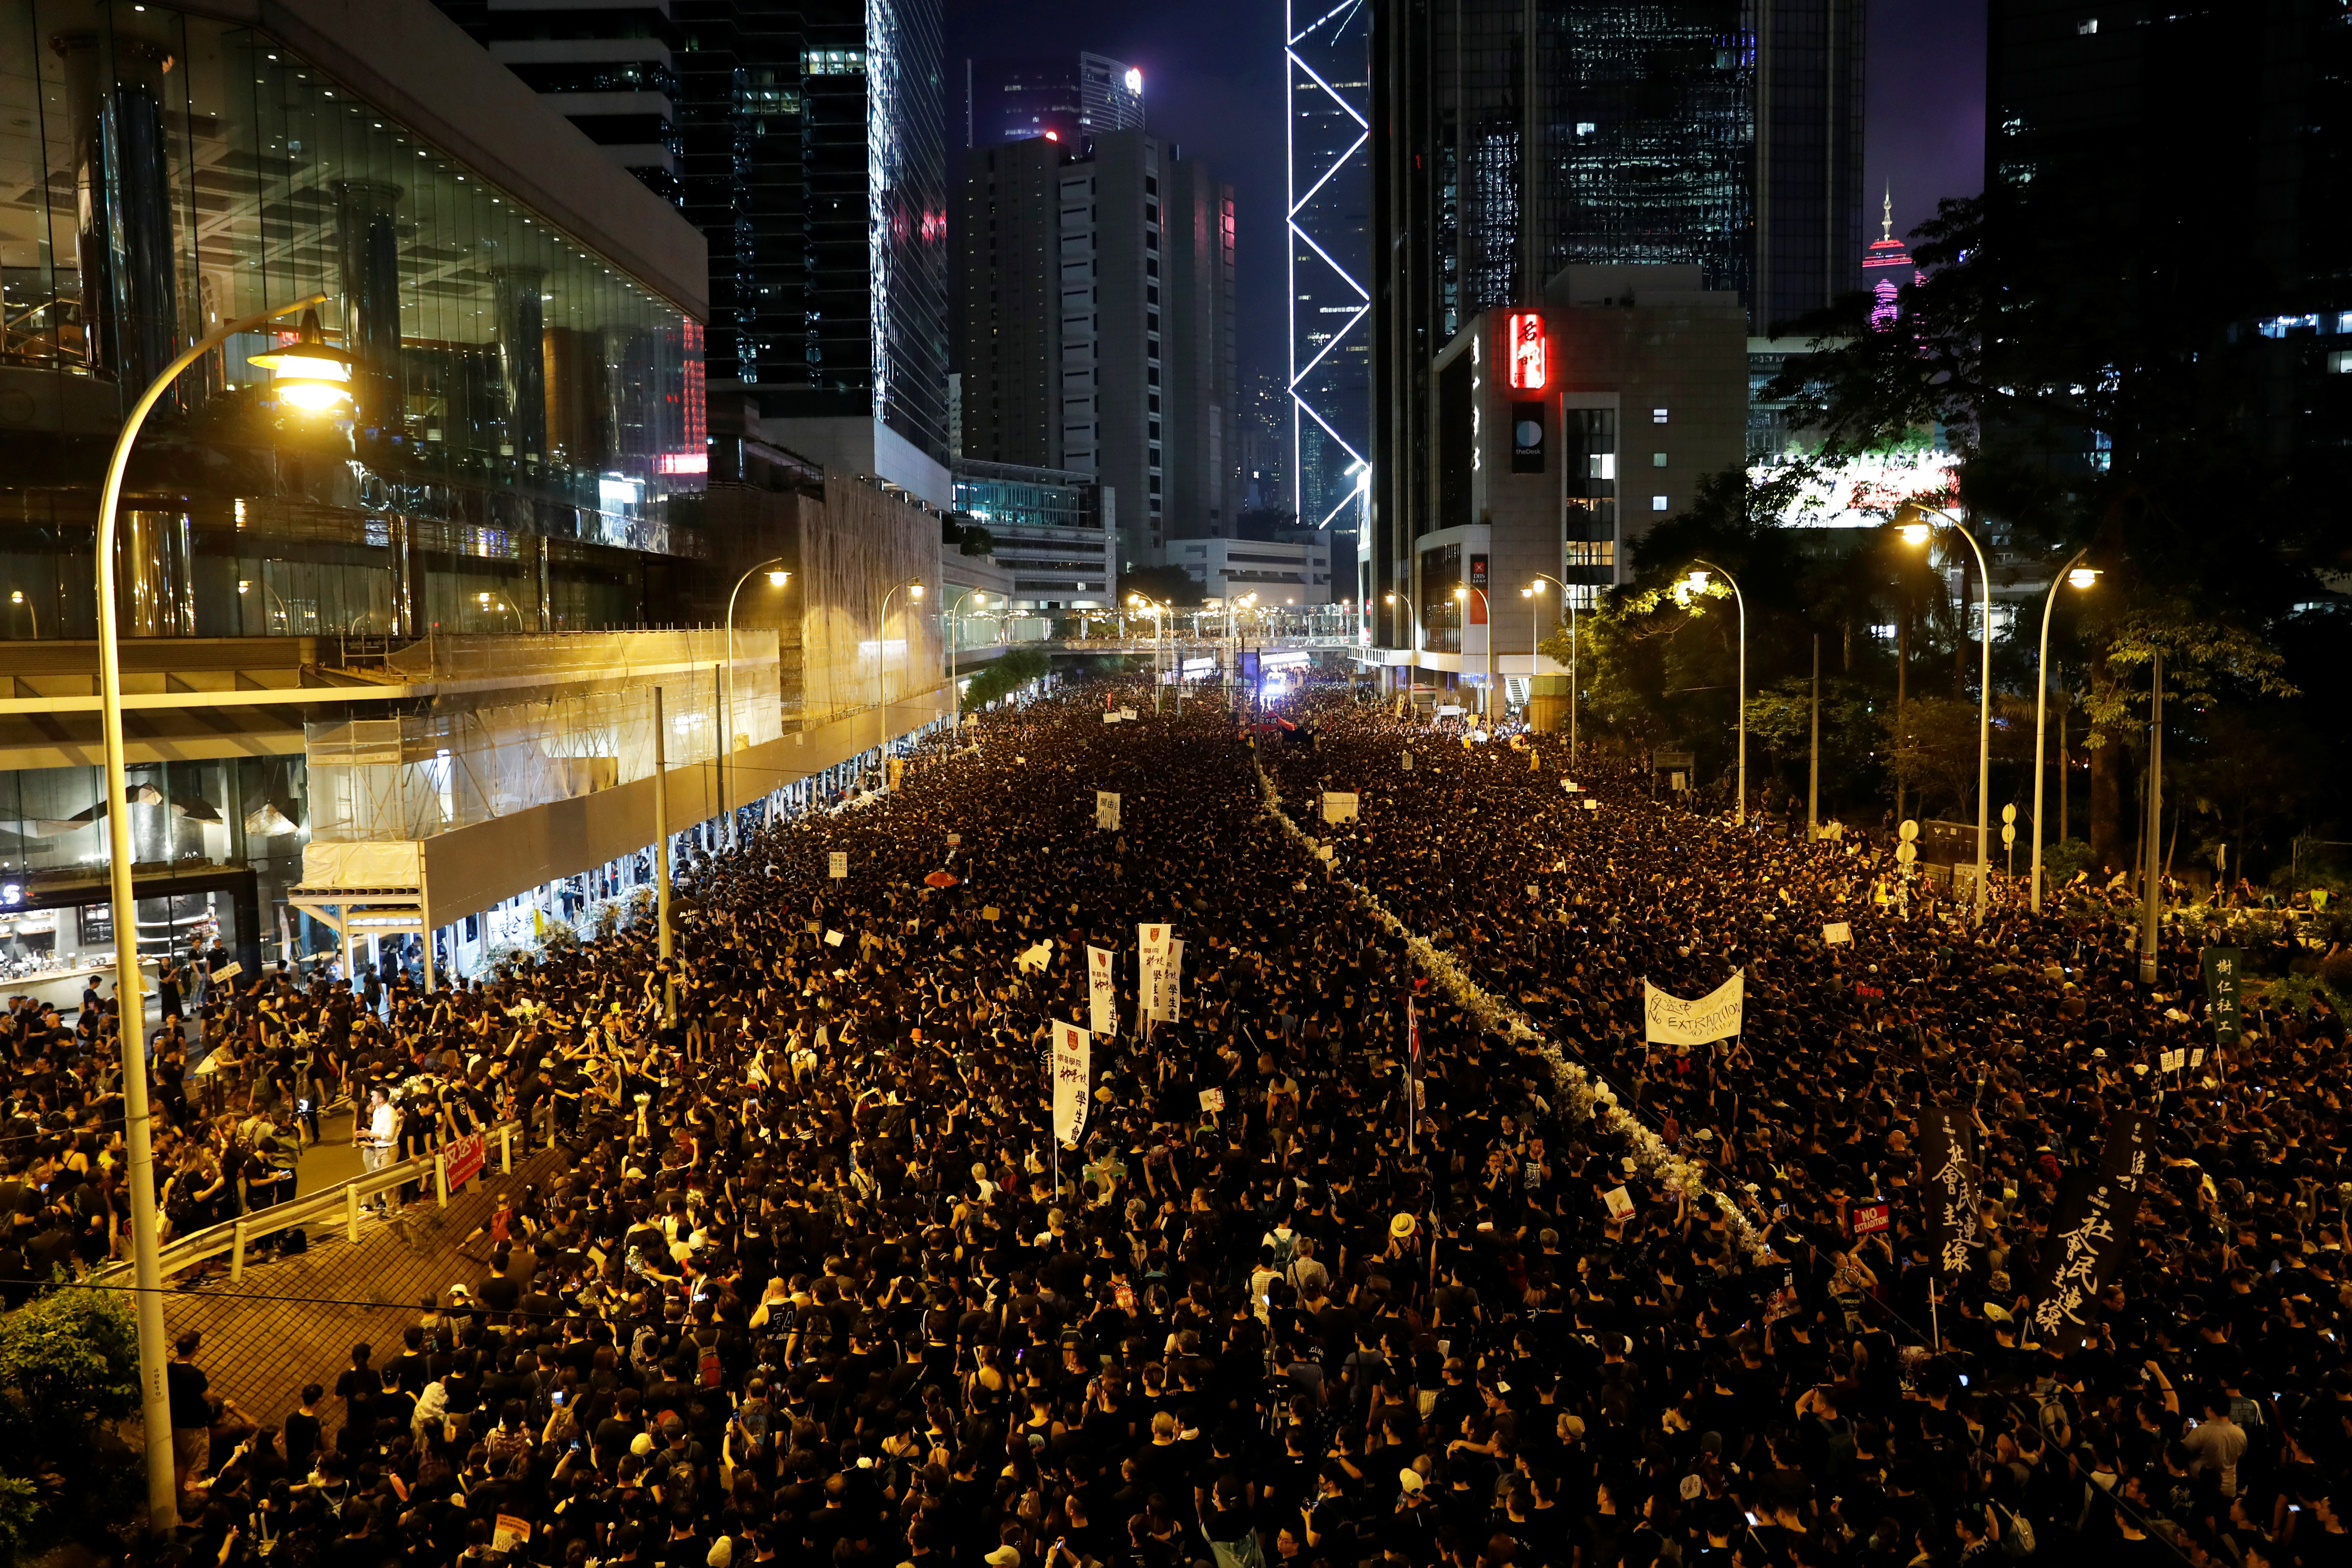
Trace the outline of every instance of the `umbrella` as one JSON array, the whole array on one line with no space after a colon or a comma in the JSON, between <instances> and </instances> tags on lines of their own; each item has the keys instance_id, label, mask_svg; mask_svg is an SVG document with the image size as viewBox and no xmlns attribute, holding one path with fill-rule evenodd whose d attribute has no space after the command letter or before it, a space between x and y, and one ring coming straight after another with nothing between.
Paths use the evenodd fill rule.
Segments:
<instances>
[{"instance_id":1,"label":"umbrella","mask_svg":"<svg viewBox=\"0 0 2352 1568\"><path fill-rule=\"evenodd\" d=\"M944 889L958 885L961 879L951 873L942 869L928 874L924 880L927 885L934 888Z\"/></svg>"}]
</instances>

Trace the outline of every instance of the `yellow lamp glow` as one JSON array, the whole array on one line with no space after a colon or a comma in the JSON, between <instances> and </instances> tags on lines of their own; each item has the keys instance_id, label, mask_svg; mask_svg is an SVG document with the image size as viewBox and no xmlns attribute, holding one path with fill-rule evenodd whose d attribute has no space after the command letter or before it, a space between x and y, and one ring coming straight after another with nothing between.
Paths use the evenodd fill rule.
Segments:
<instances>
[{"instance_id":1,"label":"yellow lamp glow","mask_svg":"<svg viewBox=\"0 0 2352 1568\"><path fill-rule=\"evenodd\" d=\"M772 570L767 574L768 584L773 587L782 588L787 584L790 574L787 571Z\"/></svg>"},{"instance_id":2,"label":"yellow lamp glow","mask_svg":"<svg viewBox=\"0 0 2352 1568\"><path fill-rule=\"evenodd\" d=\"M273 372L273 388L281 402L303 413L319 414L338 411L351 403L352 355L324 342L315 310L305 310L295 342L249 358L249 363Z\"/></svg>"},{"instance_id":3,"label":"yellow lamp glow","mask_svg":"<svg viewBox=\"0 0 2352 1568\"><path fill-rule=\"evenodd\" d=\"M2077 566L2069 571L2068 579L2070 585L2077 589L2086 589L2092 586L2102 574L2099 569Z\"/></svg>"},{"instance_id":4,"label":"yellow lamp glow","mask_svg":"<svg viewBox=\"0 0 2352 1568\"><path fill-rule=\"evenodd\" d=\"M1906 542L1914 546L1924 545L1929 539L1931 531L1929 525L1924 522L1912 522L1901 526L1900 532Z\"/></svg>"}]
</instances>

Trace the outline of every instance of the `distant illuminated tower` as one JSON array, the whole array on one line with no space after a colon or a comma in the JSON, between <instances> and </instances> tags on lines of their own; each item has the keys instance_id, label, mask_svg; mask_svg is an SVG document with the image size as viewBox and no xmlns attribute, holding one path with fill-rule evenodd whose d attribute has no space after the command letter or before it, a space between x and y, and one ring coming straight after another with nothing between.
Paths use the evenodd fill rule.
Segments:
<instances>
[{"instance_id":1,"label":"distant illuminated tower","mask_svg":"<svg viewBox=\"0 0 2352 1568\"><path fill-rule=\"evenodd\" d=\"M1289 433L1291 496L1299 525L1332 531L1335 582L1355 584L1354 552L1370 490L1370 162L1371 112L1368 47L1372 7L1362 0L1286 5L1288 127Z\"/></svg>"},{"instance_id":2,"label":"distant illuminated tower","mask_svg":"<svg viewBox=\"0 0 2352 1568\"><path fill-rule=\"evenodd\" d=\"M1899 316L1899 289L1908 270L1910 282L1924 282L1924 275L1917 271L1903 243L1892 237L1891 185L1884 192L1882 212L1882 239L1868 245L1862 265L1865 285L1874 299L1869 321L1874 330L1885 331Z\"/></svg>"}]
</instances>

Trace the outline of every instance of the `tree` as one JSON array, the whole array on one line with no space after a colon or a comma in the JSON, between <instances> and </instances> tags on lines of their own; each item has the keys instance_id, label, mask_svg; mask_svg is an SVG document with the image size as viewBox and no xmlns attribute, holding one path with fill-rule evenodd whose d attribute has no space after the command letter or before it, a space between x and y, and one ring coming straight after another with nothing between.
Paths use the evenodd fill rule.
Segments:
<instances>
[{"instance_id":1,"label":"tree","mask_svg":"<svg viewBox=\"0 0 2352 1568\"><path fill-rule=\"evenodd\" d=\"M1821 775L1822 808L1825 812L1867 800L1877 789L1880 775L1885 771L1886 734L1873 691L1863 683L1841 678L1825 678L1822 684L1821 723ZM1801 796L1808 784L1812 734L1812 692L1810 676L1790 676L1750 697L1746 712L1751 746L1759 745L1784 781Z\"/></svg>"},{"instance_id":2,"label":"tree","mask_svg":"<svg viewBox=\"0 0 2352 1568\"><path fill-rule=\"evenodd\" d=\"M961 703L961 711L974 710L1011 694L1050 672L1051 659L1041 648L1014 647L976 669L966 685Z\"/></svg>"},{"instance_id":3,"label":"tree","mask_svg":"<svg viewBox=\"0 0 2352 1568\"><path fill-rule=\"evenodd\" d=\"M2249 396L2244 323L2260 313L2262 287L2251 272L2172 288L2158 232L2115 236L2090 297L2073 217L2085 193L2052 179L1942 205L1915 249L1926 279L1903 289L1897 320L1874 331L1860 294L1801 324L1819 351L1792 362L1769 392L1791 400L1791 421L1819 436L1815 465L1834 466L1939 429L1958 458L1957 494L1937 500L1997 529L2011 551L2058 560L2080 547L2106 575L2055 653L2086 669L2092 727L2091 846L2098 861L2119 866L2131 858L2130 757L2147 687L2136 675L2159 644L2188 682L2226 685L2242 700L2284 700L2318 672L2289 669L2274 646L2280 625L2319 594L2314 567L2341 554L2343 453L2288 456L2267 444L2263 413Z\"/></svg>"},{"instance_id":4,"label":"tree","mask_svg":"<svg viewBox=\"0 0 2352 1568\"><path fill-rule=\"evenodd\" d=\"M113 1436L113 1426L140 1409L135 1321L128 1304L115 1292L67 1286L52 1289L0 1319L0 1546L14 1545L13 1559L22 1561L26 1548L72 1536L91 1539L138 1511L135 1498L142 1481L136 1458Z\"/></svg>"}]
</instances>

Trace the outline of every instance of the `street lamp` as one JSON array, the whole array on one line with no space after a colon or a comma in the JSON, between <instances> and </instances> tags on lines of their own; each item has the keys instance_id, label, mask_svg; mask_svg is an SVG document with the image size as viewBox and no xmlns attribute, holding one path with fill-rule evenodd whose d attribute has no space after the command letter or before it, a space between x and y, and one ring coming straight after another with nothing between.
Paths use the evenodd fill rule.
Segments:
<instances>
[{"instance_id":1,"label":"street lamp","mask_svg":"<svg viewBox=\"0 0 2352 1568\"><path fill-rule=\"evenodd\" d=\"M1736 781L1737 795L1736 822L1745 825L1746 736L1745 711L1746 678L1746 642L1744 594L1731 574L1714 563L1698 559L1681 586L1685 593L1696 593L1708 586L1708 571L1720 572L1733 590L1738 614L1738 631L1736 698L1738 718Z\"/></svg>"},{"instance_id":2,"label":"street lamp","mask_svg":"<svg viewBox=\"0 0 2352 1568\"><path fill-rule=\"evenodd\" d=\"M1977 561L1982 591L1982 624L1980 627L1980 676L1977 882L1974 905L1976 920L1982 921L1988 906L1989 837L1990 660L1991 614L1989 571L1981 547L1963 524L1944 511L1915 501L1906 503L1895 513L1904 541L1916 547L1927 543L1933 527L1923 519L1929 514L1940 518L1969 542Z\"/></svg>"},{"instance_id":3,"label":"street lamp","mask_svg":"<svg viewBox=\"0 0 2352 1568\"><path fill-rule=\"evenodd\" d=\"M2031 910L2038 913L2042 907L2043 871L2043 801L2048 644L2052 612L2061 582L2081 590L2089 588L2098 579L2099 571L2080 566L2088 548L2077 552L2053 577L2045 600L2040 637L2040 655L2037 671L2035 758L2030 900Z\"/></svg>"},{"instance_id":4,"label":"street lamp","mask_svg":"<svg viewBox=\"0 0 2352 1568\"><path fill-rule=\"evenodd\" d=\"M977 598L982 607L985 608L985 593L980 588L968 589L952 602L943 617L946 626L950 676L949 686L951 696L956 690L961 606L965 599Z\"/></svg>"},{"instance_id":5,"label":"street lamp","mask_svg":"<svg viewBox=\"0 0 2352 1568\"><path fill-rule=\"evenodd\" d=\"M1494 679L1494 633L1491 605L1485 591L1473 585L1465 585L1454 588L1454 595L1465 607L1465 631L1466 635L1466 606L1470 595L1476 594L1486 619L1486 670L1481 706L1482 714L1490 727L1493 723L1492 689Z\"/></svg>"},{"instance_id":6,"label":"street lamp","mask_svg":"<svg viewBox=\"0 0 2352 1568\"><path fill-rule=\"evenodd\" d=\"M729 847L738 847L738 835L729 802L728 758L731 749L731 693L735 651L732 637L733 616L740 589L754 574L764 571L770 586L781 591L790 580L790 572L780 568L781 556L756 564L740 574L730 591L725 625L726 675L719 691L719 720L718 778L720 813L729 822Z\"/></svg>"},{"instance_id":7,"label":"street lamp","mask_svg":"<svg viewBox=\"0 0 2352 1568\"><path fill-rule=\"evenodd\" d=\"M1530 595L1541 596L1547 583L1561 586L1563 601L1570 615L1569 626L1571 635L1570 668L1570 761L1573 764L1578 750L1578 694L1577 690L1579 640L1577 607L1574 595L1561 580L1545 574L1536 573L1536 582L1530 585ZM1531 648L1531 680L1534 667Z\"/></svg>"},{"instance_id":8,"label":"street lamp","mask_svg":"<svg viewBox=\"0 0 2352 1568\"><path fill-rule=\"evenodd\" d=\"M123 483L131 447L148 415L181 374L231 338L299 309L304 313L296 342L250 361L274 373L273 391L283 405L306 416L333 413L348 404L352 358L322 342L314 308L328 297L316 294L225 323L181 353L148 385L128 415L111 451L97 520L94 557L111 920L116 938L118 1043L121 1062L138 1352L150 1522L159 1533L177 1528L178 1511L168 1390L143 1023L144 1005L139 964L127 780L116 590L116 535Z\"/></svg>"},{"instance_id":9,"label":"street lamp","mask_svg":"<svg viewBox=\"0 0 2352 1568\"><path fill-rule=\"evenodd\" d=\"M34 640L39 640L39 635L37 608L27 600L21 589L11 590L10 600L12 605L25 608L31 620Z\"/></svg>"},{"instance_id":10,"label":"street lamp","mask_svg":"<svg viewBox=\"0 0 2352 1568\"><path fill-rule=\"evenodd\" d=\"M887 648L887 609L891 597L905 588L911 602L920 603L926 590L920 579L911 577L887 589L878 611L877 627L877 752L887 748L887 714L884 680Z\"/></svg>"}]
</instances>

